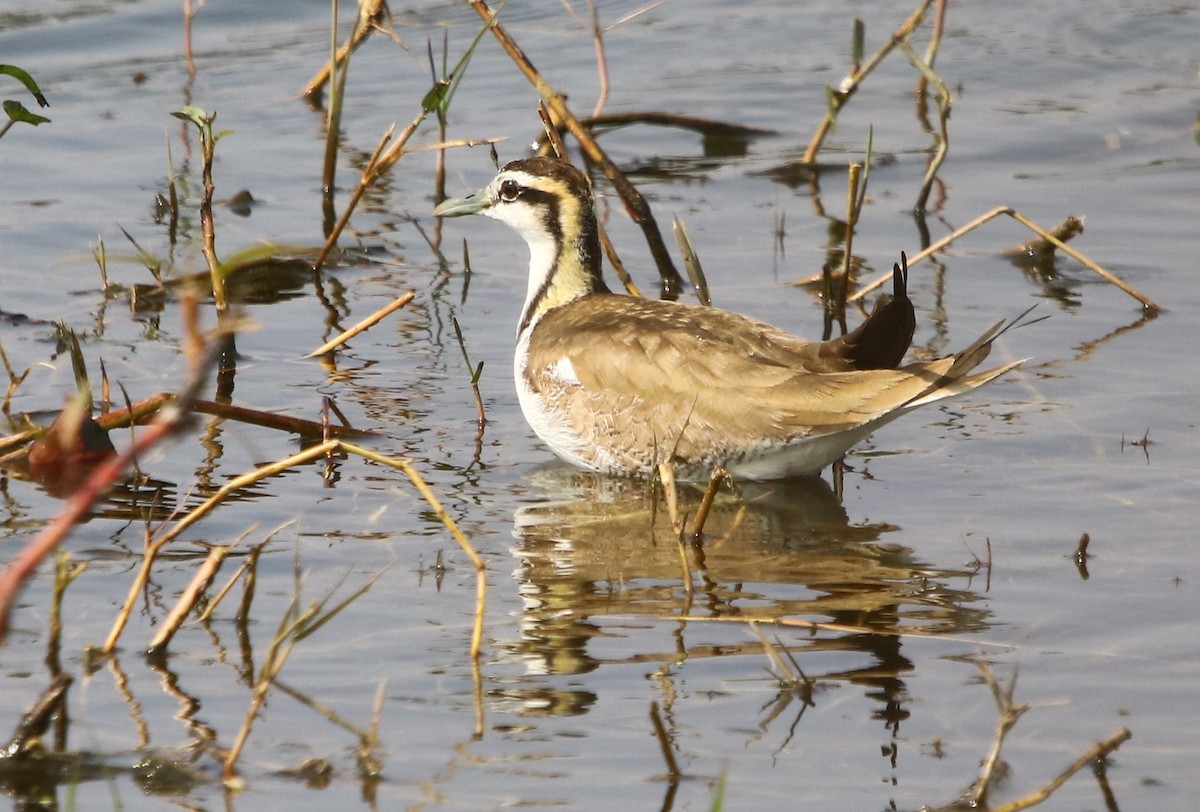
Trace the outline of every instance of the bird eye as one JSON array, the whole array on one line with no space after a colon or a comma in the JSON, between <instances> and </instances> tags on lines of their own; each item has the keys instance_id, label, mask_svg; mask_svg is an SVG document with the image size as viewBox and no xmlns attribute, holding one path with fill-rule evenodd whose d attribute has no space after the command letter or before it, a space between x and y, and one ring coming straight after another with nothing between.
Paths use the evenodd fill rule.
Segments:
<instances>
[{"instance_id":1,"label":"bird eye","mask_svg":"<svg viewBox=\"0 0 1200 812\"><path fill-rule=\"evenodd\" d=\"M503 180L500 186L499 193L500 199L506 202L511 202L517 199L523 190L519 183L513 179Z\"/></svg>"}]
</instances>

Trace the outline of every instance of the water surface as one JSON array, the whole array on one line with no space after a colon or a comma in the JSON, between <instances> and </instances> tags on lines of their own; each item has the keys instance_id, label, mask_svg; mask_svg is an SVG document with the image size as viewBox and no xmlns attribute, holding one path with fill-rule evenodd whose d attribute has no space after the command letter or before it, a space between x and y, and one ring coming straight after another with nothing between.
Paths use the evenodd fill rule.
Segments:
<instances>
[{"instance_id":1,"label":"water surface","mask_svg":"<svg viewBox=\"0 0 1200 812\"><path fill-rule=\"evenodd\" d=\"M71 536L68 553L89 566L65 595L61 667L71 674L69 749L89 752L90 775L5 785L19 807L33 797L82 808L709 808L723 776L727 809L908 809L951 802L975 777L992 735L996 710L971 658L984 657L1002 679L1020 669L1017 699L1035 704L1008 737L998 801L1030 793L1116 728L1133 731L1106 771L1113 802L1085 769L1041 808L1191 810L1196 796L1197 557L1198 290L1188 275L1197 251L1198 4L1073 1L1049 5L951 4L937 68L955 94L949 154L924 225L932 240L1005 203L1047 226L1085 215L1077 248L1168 308L1157 318L1071 260L1023 270L1001 254L1030 235L1009 219L995 220L913 271L918 354L949 352L1036 301L1047 320L1004 337L996 358L1030 357L1023 370L963 400L908 416L854 450L841 499L822 481L755 489L714 509L688 600L668 518L644 487L572 473L552 463L521 420L508 370L524 282L524 249L516 235L489 221L433 223L434 154L406 155L355 216L343 243L366 256L248 303L233 402L317 420L326 395L387 454L409 455L487 561L490 586L479 670L467 656L475 582L469 563L402 474L352 458L302 467L263 483L194 527L155 570L114 659L88 676L81 652L104 638L141 557L144 521L115 499ZM190 103L219 113L218 198L248 188L259 202L248 219L218 209L218 248L224 255L263 241L311 246L321 241L320 171L325 120L298 97L329 48L327 3L207 4L194 20L195 78L187 74L179 3L0 3L0 60L30 70L51 101L49 126L13 128L0 144L0 310L29 318L0 324L0 338L14 370L34 369L12 399L12 413L57 410L73 383L49 322L60 319L79 333L94 380L101 360L134 399L176 388L185 375L177 303L133 309L123 297L106 300L89 246L103 239L114 283L150 283L120 228L181 275L202 270L197 217L189 212L174 245L154 209L172 167L191 213L200 194L196 142L168 113ZM683 216L703 259L715 302L812 336L822 329L821 303L795 282L839 252L847 161L861 157L871 127L877 160L854 250L868 276L922 246L922 224L911 214L931 141L915 114L913 69L895 52L843 111L817 183L795 182L793 167L845 71L853 17L863 19L872 52L910 11L890 3L667 3L606 33L613 113L663 110L776 131L730 149L683 130L638 125L606 133L603 143L648 196L661 223ZM424 43L448 35L453 62L480 26L467 5L420 3L392 9L403 46L378 36L353 58L341 146L338 207L384 129L413 119L429 86ZM299 449L294 436L207 419L141 465L164 488L165 505L187 504L245 470ZM240 623L233 603L179 633L164 667L140 655L194 570L204 544L256 541L292 519L264 548L252 610ZM490 38L482 41L452 107L449 138L503 137L501 159L520 157L539 130L535 93ZM301 604L380 579L326 627L297 646L255 727L241 765L246 791L226 796L212 746L230 747L250 703L250 682L294 593L299 565ZM599 92L591 36L560 5L511 3L501 17L532 59L583 113ZM25 591L3 650L0 689L10 726L45 687L52 572L46 565ZM11 556L61 505L34 484L4 481L3 540ZM781 617L836 624L844 630L768 629L814 683L808 691L781 686L746 619ZM299 356L410 288L417 301L355 341L328 366ZM649 257L614 195L600 186L609 230L643 289L655 289ZM493 175L486 148L449 153L447 192L471 192ZM365 776L354 751L383 685L375 778ZM490 420L482 436L451 318L460 322ZM196 775L174 781L129 768L151 756L193 764ZM311 758L327 759L333 774L308 782L294 770ZM683 778L669 781L651 706ZM1082 532L1093 538L1085 575L1071 557ZM614 22L640 5L601 5L601 19ZM468 240L473 273L462 273L462 240Z\"/></svg>"}]
</instances>

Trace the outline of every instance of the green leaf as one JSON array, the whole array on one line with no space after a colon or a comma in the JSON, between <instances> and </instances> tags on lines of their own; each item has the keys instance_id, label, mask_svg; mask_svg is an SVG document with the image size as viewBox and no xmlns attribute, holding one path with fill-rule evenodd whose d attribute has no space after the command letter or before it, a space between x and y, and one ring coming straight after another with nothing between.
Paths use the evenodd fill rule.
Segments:
<instances>
[{"instance_id":1,"label":"green leaf","mask_svg":"<svg viewBox=\"0 0 1200 812\"><path fill-rule=\"evenodd\" d=\"M210 126L216 116L215 112L210 115L200 108L190 105L188 105L180 110L171 112L172 116L184 121L189 121L202 130L205 126Z\"/></svg>"},{"instance_id":2,"label":"green leaf","mask_svg":"<svg viewBox=\"0 0 1200 812\"><path fill-rule=\"evenodd\" d=\"M2 103L4 111L12 121L27 123L35 126L45 123L49 123L50 119L30 112L19 102L11 100L7 100Z\"/></svg>"},{"instance_id":3,"label":"green leaf","mask_svg":"<svg viewBox=\"0 0 1200 812\"><path fill-rule=\"evenodd\" d=\"M426 111L435 113L440 111L444 112L446 106L448 102L448 96L451 86L451 82L446 79L438 79L422 101L422 108Z\"/></svg>"},{"instance_id":4,"label":"green leaf","mask_svg":"<svg viewBox=\"0 0 1200 812\"><path fill-rule=\"evenodd\" d=\"M454 94L478 45L486 34L495 26L499 14L505 4L501 2L500 6L484 24L471 43L464 54L448 76L438 79L422 101L422 108L428 112L439 113L444 115L447 111Z\"/></svg>"},{"instance_id":5,"label":"green leaf","mask_svg":"<svg viewBox=\"0 0 1200 812\"><path fill-rule=\"evenodd\" d=\"M21 82L26 88L35 98L41 107L45 107L49 106L48 102L43 95L35 81L27 72L20 68L12 65L0 64L0 75L9 75Z\"/></svg>"}]
</instances>

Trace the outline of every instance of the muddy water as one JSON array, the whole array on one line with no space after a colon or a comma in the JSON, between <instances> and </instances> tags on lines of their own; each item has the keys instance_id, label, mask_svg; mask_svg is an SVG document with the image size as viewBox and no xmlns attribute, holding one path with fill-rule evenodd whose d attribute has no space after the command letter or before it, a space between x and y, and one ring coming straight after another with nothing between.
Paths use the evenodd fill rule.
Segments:
<instances>
[{"instance_id":1,"label":"muddy water","mask_svg":"<svg viewBox=\"0 0 1200 812\"><path fill-rule=\"evenodd\" d=\"M998 802L1033 792L1096 741L1124 726L1132 732L1099 781L1085 769L1042 808L1192 809L1196 792L1197 562L1197 289L1188 275L1198 250L1196 3L951 4L937 68L955 95L948 156L924 220L912 216L930 142L913 100L914 72L901 53L891 54L844 110L814 183L794 167L847 65L852 17L865 21L870 53L909 13L893 4L667 3L606 33L611 114L664 111L772 130L776 134L734 141L645 124L608 131L603 142L649 197L660 220L683 216L703 259L715 301L811 336L821 332L820 303L796 282L840 252L846 165L874 137L868 204L854 244L865 277L1002 204L1046 225L1085 215L1077 248L1168 308L1158 318L1072 260L1022 269L1001 254L1030 235L1007 217L988 223L913 272L918 353L948 352L1036 301L1046 320L1004 338L999 358L1031 357L1022 371L966 399L905 418L854 450L839 498L827 480L748 490L715 506L686 596L670 520L643 487L573 473L553 464L522 422L509 376L513 328L525 286L520 240L493 222L433 223L434 155L407 155L355 216L343 244L361 251L324 275L264 279L242 309L258 328L240 335L234 403L317 420L328 395L379 451L410 457L489 564L484 650L477 670L466 656L475 595L471 566L403 474L349 457L294 469L238 495L174 544L138 601L118 655L89 676L81 652L105 638L139 561L146 522L300 446L295 436L207 418L141 464L151 482L119 490L71 537L66 550L87 568L66 591L57 659L72 677L66 761L1 777L12 797L86 808L570 808L709 809L723 776L727 809L907 809L950 802L976 778L997 714L972 658L984 658L1004 680L1020 669L1016 699L1035 704L1007 738ZM226 255L264 241L309 247L322 241L323 116L297 97L328 49L328 6L320 3L207 4L194 20L195 77L188 77L178 3L0 3L0 61L29 69L49 97L51 125L14 127L0 142L0 303L0 340L15 370L33 369L12 400L12 414L55 411L73 383L50 322L62 319L79 334L94 379L100 364L136 398L177 387L185 374L175 300L105 298L89 246L104 241L111 283L150 284L122 227L175 278L201 270L196 141L167 113L189 103L218 112L218 199L247 188L258 202L248 218L218 207L218 249ZM412 120L429 85L424 44L448 34L452 63L479 29L476 16L458 3L393 8L400 45L379 36L354 56L341 144L338 206L385 128ZM491 39L483 39L451 109L448 138L502 137L501 158L519 157L539 130L534 93ZM184 626L163 665L141 655L210 544L253 545L276 529L259 557L254 601L240 613L240 586L209 622ZM587 31L558 4L509 4L502 18L533 60L583 113L598 99L595 51ZM275 631L290 602L344 597L379 574L372 587L293 651L240 760L245 792L226 796L214 749L232 745ZM51 572L45 565L23 594L1 655L0 694L10 727L47 685ZM15 476L4 481L3 542L9 558L62 504ZM410 288L417 299L324 365L299 356ZM601 185L610 231L643 289L655 287L649 257L614 196ZM461 195L491 178L491 158L480 148L449 154L446 191ZM763 629L812 682L783 685L746 619L825 623ZM172 167L186 213L174 240L154 209ZM490 421L482 434L452 318L460 323ZM355 754L382 685L373 777ZM1085 567L1071 555L1082 532L1093 539ZM1 81L0 98L29 101L17 83ZM611 24L640 5L601 6ZM462 273L462 240L468 240L473 273ZM297 772L315 758L333 771Z\"/></svg>"}]
</instances>

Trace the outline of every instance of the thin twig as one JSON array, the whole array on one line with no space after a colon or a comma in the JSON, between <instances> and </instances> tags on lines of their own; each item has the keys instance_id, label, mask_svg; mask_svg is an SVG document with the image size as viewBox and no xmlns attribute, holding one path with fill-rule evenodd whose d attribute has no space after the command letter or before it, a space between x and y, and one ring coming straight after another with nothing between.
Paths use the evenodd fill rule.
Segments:
<instances>
[{"instance_id":1,"label":"thin twig","mask_svg":"<svg viewBox=\"0 0 1200 812\"><path fill-rule=\"evenodd\" d=\"M703 529L720 486L729 476L727 470L719 466L712 471L708 485L704 493L693 522L691 537L693 541L697 541L702 537Z\"/></svg>"},{"instance_id":2,"label":"thin twig","mask_svg":"<svg viewBox=\"0 0 1200 812\"><path fill-rule=\"evenodd\" d=\"M990 807L990 812L1017 812L1043 802L1075 773L1091 764L1100 762L1131 737L1131 732L1125 728L1120 728L1102 740L1094 744L1042 788L1019 799L1005 804Z\"/></svg>"},{"instance_id":3,"label":"thin twig","mask_svg":"<svg viewBox=\"0 0 1200 812\"><path fill-rule=\"evenodd\" d=\"M933 0L924 0L914 13L892 34L890 39L871 58L859 65L848 75L842 81L838 88L828 87L828 104L826 114L812 138L801 160L805 164L813 164L826 136L831 131L841 109L850 99L864 80L898 43L906 39L921 22Z\"/></svg>"},{"instance_id":4,"label":"thin twig","mask_svg":"<svg viewBox=\"0 0 1200 812\"><path fill-rule=\"evenodd\" d=\"M218 571L221 564L229 552L229 547L218 545L210 548L208 555L203 563L196 571L191 581L171 611L165 619L147 649L147 654L152 658L161 658L174 635L188 615L196 605Z\"/></svg>"},{"instance_id":5,"label":"thin twig","mask_svg":"<svg viewBox=\"0 0 1200 812\"><path fill-rule=\"evenodd\" d=\"M409 291L363 319L352 327L344 331L334 338L302 357L310 358L327 353L372 327L384 318L412 301L415 295L413 291Z\"/></svg>"}]
</instances>

